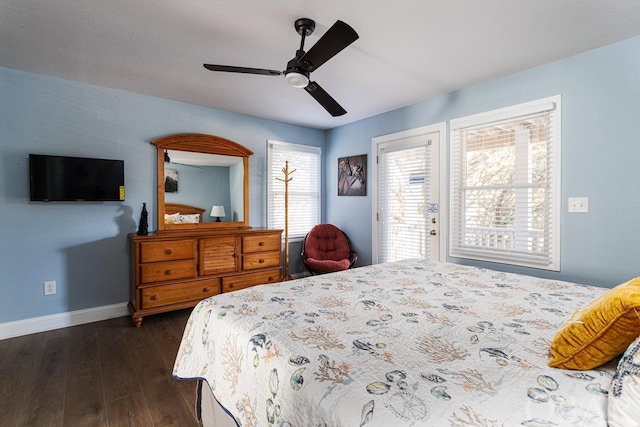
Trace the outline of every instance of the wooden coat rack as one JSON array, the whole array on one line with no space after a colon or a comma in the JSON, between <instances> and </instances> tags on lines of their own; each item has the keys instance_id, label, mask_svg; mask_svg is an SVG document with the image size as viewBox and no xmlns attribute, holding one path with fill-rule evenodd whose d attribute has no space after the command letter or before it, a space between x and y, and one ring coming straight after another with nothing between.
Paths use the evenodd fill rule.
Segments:
<instances>
[{"instance_id":1,"label":"wooden coat rack","mask_svg":"<svg viewBox=\"0 0 640 427\"><path fill-rule=\"evenodd\" d=\"M285 188L285 267L283 276L282 280L284 281L291 280L292 278L289 273L289 254L288 231L288 184L293 179L289 176L294 173L297 169L290 171L289 172L288 161L285 161L285 167L281 170L284 174L284 178L275 178L278 180L284 182Z\"/></svg>"}]
</instances>

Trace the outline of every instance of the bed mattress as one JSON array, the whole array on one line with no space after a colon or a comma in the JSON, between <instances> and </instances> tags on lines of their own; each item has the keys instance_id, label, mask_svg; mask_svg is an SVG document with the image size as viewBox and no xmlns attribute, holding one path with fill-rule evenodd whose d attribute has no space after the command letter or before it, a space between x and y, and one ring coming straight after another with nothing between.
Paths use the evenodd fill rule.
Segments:
<instances>
[{"instance_id":1,"label":"bed mattress","mask_svg":"<svg viewBox=\"0 0 640 427\"><path fill-rule=\"evenodd\" d=\"M569 371L547 367L550 342L558 328L573 311L605 292L606 289L452 264L413 259L251 288L209 298L198 303L187 323L173 371L176 378L205 380L218 403L242 426L516 426L541 426L564 425L606 426L607 393L615 368L616 360L592 371Z\"/></svg>"}]
</instances>

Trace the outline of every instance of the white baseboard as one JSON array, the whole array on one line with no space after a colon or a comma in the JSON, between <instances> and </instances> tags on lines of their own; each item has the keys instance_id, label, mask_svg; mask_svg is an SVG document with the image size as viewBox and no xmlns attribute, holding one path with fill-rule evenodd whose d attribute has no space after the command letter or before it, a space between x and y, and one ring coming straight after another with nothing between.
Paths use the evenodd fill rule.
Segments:
<instances>
[{"instance_id":1,"label":"white baseboard","mask_svg":"<svg viewBox=\"0 0 640 427\"><path fill-rule=\"evenodd\" d=\"M0 340L25 335L68 327L120 317L128 315L128 311L127 302L116 304L86 309L38 317L3 323L0 323Z\"/></svg>"}]
</instances>

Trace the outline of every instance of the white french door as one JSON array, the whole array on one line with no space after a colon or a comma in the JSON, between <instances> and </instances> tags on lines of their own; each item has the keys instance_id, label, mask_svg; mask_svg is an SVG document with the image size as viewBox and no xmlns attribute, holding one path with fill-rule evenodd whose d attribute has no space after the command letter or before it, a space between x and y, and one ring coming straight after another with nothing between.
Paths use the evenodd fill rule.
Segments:
<instances>
[{"instance_id":1,"label":"white french door","mask_svg":"<svg viewBox=\"0 0 640 427\"><path fill-rule=\"evenodd\" d=\"M373 263L386 262L409 258L422 258L434 260L444 260L444 250L445 240L440 231L447 228L440 222L446 215L442 212L444 205L439 197L445 192L441 190L441 169L440 145L445 139L446 126L439 124L374 138L372 151L376 153L376 162L374 162L374 202L372 240L374 245L372 253Z\"/></svg>"}]
</instances>

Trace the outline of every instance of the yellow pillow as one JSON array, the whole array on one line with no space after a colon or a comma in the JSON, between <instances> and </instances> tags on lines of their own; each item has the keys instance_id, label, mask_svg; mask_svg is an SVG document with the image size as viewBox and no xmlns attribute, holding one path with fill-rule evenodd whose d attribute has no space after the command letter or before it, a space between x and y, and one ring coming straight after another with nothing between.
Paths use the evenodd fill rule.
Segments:
<instances>
[{"instance_id":1,"label":"yellow pillow","mask_svg":"<svg viewBox=\"0 0 640 427\"><path fill-rule=\"evenodd\" d=\"M566 369L587 370L595 368L607 362L623 352L640 334L640 276L630 281L619 285L589 303L584 307L575 311L556 334L551 344L551 355L548 366Z\"/></svg>"}]
</instances>

